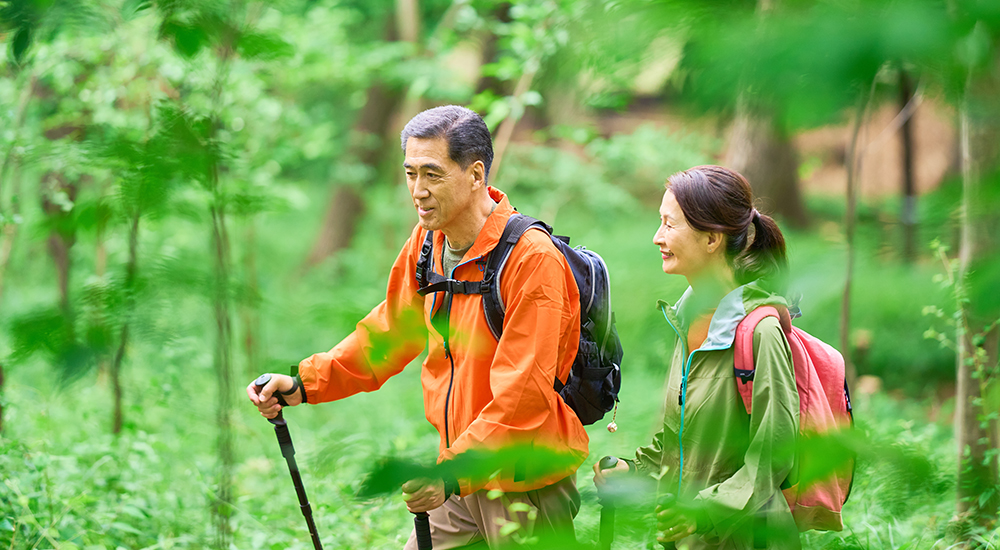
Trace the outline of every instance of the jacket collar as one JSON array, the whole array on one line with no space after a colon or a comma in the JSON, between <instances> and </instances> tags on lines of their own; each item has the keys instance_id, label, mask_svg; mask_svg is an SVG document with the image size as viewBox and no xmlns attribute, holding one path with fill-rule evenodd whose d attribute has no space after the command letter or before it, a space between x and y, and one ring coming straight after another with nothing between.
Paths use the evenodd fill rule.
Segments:
<instances>
[{"instance_id":1,"label":"jacket collar","mask_svg":"<svg viewBox=\"0 0 1000 550\"><path fill-rule=\"evenodd\" d=\"M497 206L488 217L483 227L469 250L465 255L463 263L488 254L498 243L506 226L508 219L516 212L503 192L493 187L487 187L490 198L496 202ZM444 234L437 230L434 240L435 250L442 250L444 245Z\"/></svg>"},{"instance_id":2,"label":"jacket collar","mask_svg":"<svg viewBox=\"0 0 1000 550\"><path fill-rule=\"evenodd\" d=\"M725 349L731 347L735 339L736 328L749 312L763 305L787 306L784 298L763 289L757 281L740 286L728 293L718 304L710 322L708 334L700 349ZM687 330L693 315L693 291L689 286L673 307L664 301L658 301L658 305L672 323Z\"/></svg>"}]
</instances>

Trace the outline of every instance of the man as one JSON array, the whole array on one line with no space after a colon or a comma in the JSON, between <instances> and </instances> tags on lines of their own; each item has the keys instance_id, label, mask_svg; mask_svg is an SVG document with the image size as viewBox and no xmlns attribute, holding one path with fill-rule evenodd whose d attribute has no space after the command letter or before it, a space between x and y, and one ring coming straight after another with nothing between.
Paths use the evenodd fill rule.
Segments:
<instances>
[{"instance_id":1,"label":"man","mask_svg":"<svg viewBox=\"0 0 1000 550\"><path fill-rule=\"evenodd\" d=\"M392 266L385 300L364 317L353 333L328 352L313 355L300 363L297 378L275 374L258 396L252 384L247 388L250 399L268 419L281 410L273 394L280 391L289 405L326 402L377 389L428 347L421 376L426 417L441 435L439 461L448 461L469 450L494 450L513 445L535 446L572 456L572 465L525 478L523 465L512 465L491 479L417 479L403 485L404 499L410 512L429 512L434 548L438 550L485 542L493 548L502 543L501 524L512 519L525 523L526 513L511 516L510 503L521 502L536 511L535 534L573 535L572 520L580 506L574 472L587 455L588 436L578 418L553 389L554 379L567 380L579 340L579 293L570 268L544 231L527 231L512 250L499 281L505 312L503 332L499 343L488 328L480 294L418 293L417 266L427 232L434 231L432 270L457 280L482 281L486 257L498 242L508 220L515 212L504 193L486 184L493 155L490 133L479 115L464 107L448 106L426 110L412 119L401 133L407 184L420 220ZM487 490L504 490L504 499L487 499ZM416 549L415 534L411 534L406 550Z\"/></svg>"}]
</instances>

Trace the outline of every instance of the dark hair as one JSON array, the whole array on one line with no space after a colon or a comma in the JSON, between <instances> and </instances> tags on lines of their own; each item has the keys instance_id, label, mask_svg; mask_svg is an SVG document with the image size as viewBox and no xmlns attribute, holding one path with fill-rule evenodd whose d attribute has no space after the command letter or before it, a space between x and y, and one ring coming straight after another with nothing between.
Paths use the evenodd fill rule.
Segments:
<instances>
[{"instance_id":1,"label":"dark hair","mask_svg":"<svg viewBox=\"0 0 1000 550\"><path fill-rule=\"evenodd\" d=\"M412 118L401 131L401 148L405 154L407 140L411 137L427 139L436 138L444 139L448 144L450 158L464 169L477 160L483 161L486 176L488 177L493 157L492 139L488 128L479 114L467 108L454 105L448 105L425 110Z\"/></svg>"},{"instance_id":2,"label":"dark hair","mask_svg":"<svg viewBox=\"0 0 1000 550\"><path fill-rule=\"evenodd\" d=\"M665 187L672 192L690 226L698 231L723 233L725 240L725 258L732 268L737 282L741 285L762 278L772 290L783 292L786 281L787 265L785 240L775 221L769 216L759 213L754 206L751 186L745 178L737 172L720 166L707 165L694 167L670 176Z\"/></svg>"}]
</instances>

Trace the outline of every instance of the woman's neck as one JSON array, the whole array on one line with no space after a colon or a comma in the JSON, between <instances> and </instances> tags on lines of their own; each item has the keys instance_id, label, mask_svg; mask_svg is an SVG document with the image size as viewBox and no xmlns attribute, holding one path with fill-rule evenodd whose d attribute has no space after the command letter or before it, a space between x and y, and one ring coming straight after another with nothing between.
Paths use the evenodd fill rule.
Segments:
<instances>
[{"instance_id":1,"label":"woman's neck","mask_svg":"<svg viewBox=\"0 0 1000 550\"><path fill-rule=\"evenodd\" d=\"M709 269L696 276L687 277L694 298L699 310L714 308L725 296L738 287L731 269L727 266L721 268Z\"/></svg>"}]
</instances>

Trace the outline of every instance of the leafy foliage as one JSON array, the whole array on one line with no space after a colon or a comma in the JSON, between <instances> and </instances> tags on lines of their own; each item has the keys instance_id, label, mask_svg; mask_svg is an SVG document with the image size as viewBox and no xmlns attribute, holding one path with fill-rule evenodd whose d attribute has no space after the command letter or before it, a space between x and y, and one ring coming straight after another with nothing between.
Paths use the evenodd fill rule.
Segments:
<instances>
[{"instance_id":1,"label":"leafy foliage","mask_svg":"<svg viewBox=\"0 0 1000 550\"><path fill-rule=\"evenodd\" d=\"M723 118L747 89L797 129L837 120L888 66L918 67L932 91L954 101L970 73L985 72L994 64L999 12L989 1L785 1L772 14L755 15L755 2L425 1L416 3L420 23L415 44L401 41L394 30L396 1L290 0L269 3L214 0L12 0L0 3L0 28L8 53L0 63L0 244L14 243L0 311L0 358L6 373L0 457L0 548L203 548L214 544L210 511L224 494L217 481L215 407L213 296L243 310L231 319L239 341L257 340L271 371L340 340L383 295L386 275L412 225L409 196L388 171L359 160L381 138L356 131L370 89L406 90L397 119L430 102L468 103L484 112L493 129L512 119L539 120L544 129L514 140L497 183L521 208L603 255L612 273L615 307L628 363L617 435L591 429L592 456L628 452L647 441L657 423L667 342L652 302L681 293L680 282L664 277L649 241L664 179L677 170L719 158L718 131L646 125L624 132L601 128L599 117L632 104L638 79L658 68L668 75L644 93ZM939 548L965 537L996 548L1000 534L950 521L956 464L945 402L932 422L916 402L928 387L953 377L953 354L919 338L928 324L919 309L949 299L931 277L937 266L896 266L884 237L886 203L863 204L860 225L855 347L851 352L859 369L909 393L903 402L879 393L857 397L859 470L844 533L807 533L807 548ZM398 499L355 500L375 457L435 457L436 436L423 420L415 364L376 394L289 413L324 543L337 548L399 547L409 532L410 517ZM228 504L234 545L241 548L307 548L300 516L268 426L242 401L235 422L235 484ZM796 283L806 296L802 327L835 342L843 249L840 202L811 200L817 231L787 234ZM306 273L298 269L331 194L340 185L363 190L364 213L351 247ZM923 199L923 238L953 242L958 189L949 186ZM125 424L118 438L105 433L112 392L108 364L127 324L129 369L123 373ZM622 502L618 544L636 549L654 544L649 501ZM234 260L221 289L209 245L213 211L224 213ZM581 542L597 539L597 494L583 472L579 476L585 504L578 521ZM48 257L51 237L66 243L68 300L59 305L56 271ZM974 302L995 306L995 288L977 283ZM500 454L497 465L473 455L484 477L513 458ZM462 79L459 60L470 53L484 61ZM379 492L392 492L397 478L375 474ZM986 284L997 278L986 262L974 275ZM128 267L131 235L136 235L137 266Z\"/></svg>"}]
</instances>

